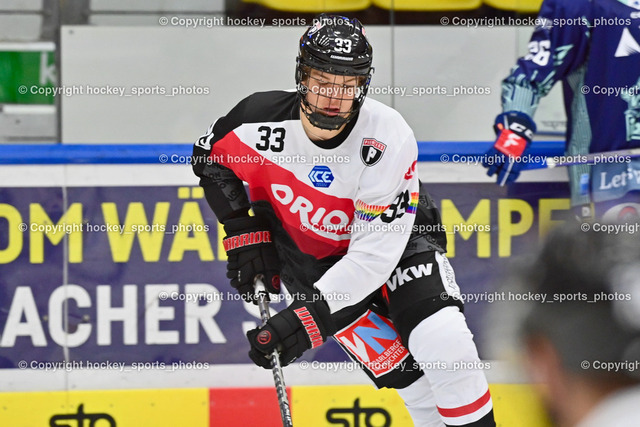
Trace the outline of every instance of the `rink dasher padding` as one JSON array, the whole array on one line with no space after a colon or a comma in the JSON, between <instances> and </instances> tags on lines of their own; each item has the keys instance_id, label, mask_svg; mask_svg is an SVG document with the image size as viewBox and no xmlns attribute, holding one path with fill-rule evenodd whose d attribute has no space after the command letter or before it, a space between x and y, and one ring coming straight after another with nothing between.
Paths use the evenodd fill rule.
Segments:
<instances>
[{"instance_id":1,"label":"rink dasher padding","mask_svg":"<svg viewBox=\"0 0 640 427\"><path fill-rule=\"evenodd\" d=\"M228 427L243 426L277 427L281 425L275 389L267 387L254 388L223 388L104 390L49 392L0 393L0 425L18 427L84 425L92 425L108 427L173 426L205 427L222 426ZM314 427L327 425L407 427L413 424L399 395L392 389L377 390L371 385L338 386L295 386L287 388L294 426ZM492 384L490 387L498 426L543 427L550 426L532 389L529 385Z\"/></svg>"},{"instance_id":2,"label":"rink dasher padding","mask_svg":"<svg viewBox=\"0 0 640 427\"><path fill-rule=\"evenodd\" d=\"M61 164L183 164L188 162L192 152L192 145L177 143L153 144L0 144L0 164L13 165L40 164L44 165ZM474 156L478 158L484 154L492 145L494 141L419 141L418 146L418 162L432 161L437 162L443 159L457 163L456 159ZM538 141L527 151L533 159L549 156L561 156L564 152L564 141ZM541 161L531 162L539 165Z\"/></svg>"},{"instance_id":3,"label":"rink dasher padding","mask_svg":"<svg viewBox=\"0 0 640 427\"><path fill-rule=\"evenodd\" d=\"M0 280L0 368L14 368L29 355L29 369L40 369L38 364L31 366L31 362L79 361L137 363L150 362L219 363L247 363L245 330L258 326L259 317L254 305L245 305L228 285L221 229L198 186L137 185L134 180L130 185L107 186L7 187L0 189L0 262L2 269ZM489 308L502 304L523 304L524 295L500 292L497 288L510 257L527 252L569 207L567 183L522 183L506 188L480 183L455 184L435 183L427 186L441 209L444 227L449 233L448 253L467 301L465 313L482 351L483 324ZM346 359L335 343L331 342L305 354L309 361L337 361ZM273 304L275 310L283 309L287 296L283 295L280 302Z\"/></svg>"},{"instance_id":4,"label":"rink dasher padding","mask_svg":"<svg viewBox=\"0 0 640 427\"><path fill-rule=\"evenodd\" d=\"M4 380L0 392L48 390L55 394L67 395L71 390L180 389L187 387L268 387L272 380L268 371L246 373L241 370L222 369L230 374L209 378L209 371L197 369L207 362L211 367L238 366L248 363L245 331L259 324L256 310L239 302L227 284L220 229L188 165L103 164L99 165L18 165L0 167L0 367ZM480 165L446 165L427 161L418 167L443 214L444 225L452 229L456 224L475 228L450 233L449 255L464 293L475 295L479 300L466 303L466 315L484 360L489 350L485 343L489 310L502 304L496 286L510 258L526 252L550 226L559 223L561 213L568 208L568 184L557 178L515 184L509 187L498 187L485 177ZM129 370L142 367L143 376L121 375L106 369L45 372L42 363L76 362L124 363ZM338 382L341 390L352 372L298 378L297 368L285 368L285 377L292 388ZM346 360L336 343L330 342L304 356L303 361L321 363ZM83 230L58 233L30 228L33 223L52 226L83 225ZM489 381L521 386L522 378L499 374L496 380L496 368L488 371ZM88 230L87 226L103 226L109 223L127 229L127 234L111 230ZM216 295L209 301L186 301L184 295ZM175 372L158 372L160 362L167 367L179 364ZM161 300L160 292L184 296ZM62 333L65 322L70 324L70 334ZM27 224L27 232L17 232L20 224ZM132 232L133 225L144 226L145 230ZM192 230L171 227L192 224ZM273 305L277 311L284 306L283 302ZM77 407L68 409L68 413L77 413ZM519 301L505 301L518 307ZM361 377L355 384L367 384ZM19 362L28 362L25 370Z\"/></svg>"}]
</instances>

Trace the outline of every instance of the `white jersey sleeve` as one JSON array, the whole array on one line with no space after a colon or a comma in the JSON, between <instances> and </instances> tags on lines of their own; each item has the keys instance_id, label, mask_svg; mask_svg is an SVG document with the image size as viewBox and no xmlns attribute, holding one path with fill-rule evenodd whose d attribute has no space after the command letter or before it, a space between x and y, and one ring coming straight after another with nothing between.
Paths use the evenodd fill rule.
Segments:
<instances>
[{"instance_id":1,"label":"white jersey sleeve","mask_svg":"<svg viewBox=\"0 0 640 427\"><path fill-rule=\"evenodd\" d=\"M415 214L418 201L419 183L416 169L417 157L417 143L411 132L400 144L387 148L390 152L385 154L376 165L365 169L361 175L355 201L355 213L351 231L351 238L347 254L324 274L315 286L325 297L333 312L358 303L379 288L391 275L406 247L415 219Z\"/></svg>"}]
</instances>

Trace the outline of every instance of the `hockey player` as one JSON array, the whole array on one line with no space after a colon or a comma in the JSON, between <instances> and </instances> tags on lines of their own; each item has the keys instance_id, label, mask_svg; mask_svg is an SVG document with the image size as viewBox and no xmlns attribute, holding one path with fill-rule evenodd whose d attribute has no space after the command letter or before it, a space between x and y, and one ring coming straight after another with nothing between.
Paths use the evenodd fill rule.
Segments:
<instances>
[{"instance_id":1,"label":"hockey player","mask_svg":"<svg viewBox=\"0 0 640 427\"><path fill-rule=\"evenodd\" d=\"M640 147L640 2L636 0L545 0L541 7L538 24L529 43L529 54L519 60L509 76L503 81L502 100L503 113L496 118L494 127L498 138L483 164L488 169L488 175L497 174L498 183L502 184L514 181L526 163L518 161L529 145L536 128L533 118L540 98L546 95L557 81L562 81L567 119L566 154L579 162L584 155ZM592 201L596 204L596 216L614 221L640 218L640 160L627 157L601 156L595 166L579 165L569 167L571 204L581 217L588 219L593 216ZM501 161L493 162L497 156Z\"/></svg>"},{"instance_id":2,"label":"hockey player","mask_svg":"<svg viewBox=\"0 0 640 427\"><path fill-rule=\"evenodd\" d=\"M552 296L557 301L553 304L532 302L527 314L522 322L522 340L528 361L527 365L533 381L555 425L571 427L634 427L640 425L640 321L640 308L637 303L640 296L640 282L638 276L640 265L640 241L633 235L616 235L593 231L586 232L573 223L554 230L539 253L533 256L530 265L519 273L519 278L509 282L527 284L523 291Z\"/></svg>"},{"instance_id":3,"label":"hockey player","mask_svg":"<svg viewBox=\"0 0 640 427\"><path fill-rule=\"evenodd\" d=\"M278 347L283 366L292 362L307 350L322 345L330 335L362 367L377 387L397 388L417 426L494 426L492 402L482 369L452 370L454 362L465 362L467 367L479 362L477 351L464 317L453 270L445 256L446 239L436 207L417 179L417 145L412 131L397 111L366 97L372 73L372 50L360 21L339 16L320 15L300 39L296 70L297 91L258 92L243 100L225 116L216 121L194 146L194 158L207 158L209 162L193 162L208 201L227 233L224 243L228 256L228 277L245 299L252 300L254 279L261 274L270 293L280 292L280 278L294 299L288 307L271 318L263 328L249 331L250 357L258 366L269 368L268 353ZM420 369L426 362L442 362L441 369ZM241 182L248 182L251 204Z\"/></svg>"}]
</instances>

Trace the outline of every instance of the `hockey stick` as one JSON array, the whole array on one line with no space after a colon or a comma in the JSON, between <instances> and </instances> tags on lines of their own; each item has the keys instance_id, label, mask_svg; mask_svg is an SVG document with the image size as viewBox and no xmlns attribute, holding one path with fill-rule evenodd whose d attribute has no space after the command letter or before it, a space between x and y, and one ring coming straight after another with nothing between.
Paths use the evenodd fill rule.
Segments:
<instances>
[{"instance_id":1,"label":"hockey stick","mask_svg":"<svg viewBox=\"0 0 640 427\"><path fill-rule=\"evenodd\" d=\"M292 417L281 365L278 350L274 349L271 355L271 364L273 376L279 404L283 427L292 427ZM255 289L258 300L258 305L263 325L265 325L270 318L269 305L269 300L264 283L259 276L255 282Z\"/></svg>"},{"instance_id":2,"label":"hockey stick","mask_svg":"<svg viewBox=\"0 0 640 427\"><path fill-rule=\"evenodd\" d=\"M549 169L557 167L561 167L577 165L592 165L600 163L621 163L627 159L640 157L640 148L635 148L631 149L606 152L567 156L560 156L560 161L556 161L552 158L547 157L542 163L531 163L523 170ZM611 157L617 158L615 162L607 161Z\"/></svg>"}]
</instances>

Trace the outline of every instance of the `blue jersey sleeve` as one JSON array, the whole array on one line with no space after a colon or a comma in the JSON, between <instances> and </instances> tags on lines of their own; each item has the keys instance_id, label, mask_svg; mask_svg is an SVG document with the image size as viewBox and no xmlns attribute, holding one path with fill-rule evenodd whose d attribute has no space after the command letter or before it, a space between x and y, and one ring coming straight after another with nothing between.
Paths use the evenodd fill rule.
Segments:
<instances>
[{"instance_id":1,"label":"blue jersey sleeve","mask_svg":"<svg viewBox=\"0 0 640 427\"><path fill-rule=\"evenodd\" d=\"M502 85L502 103L504 111L520 111L532 117L535 113L540 98L546 95L557 81L566 78L569 74L578 69L585 63L589 49L591 13L591 2L587 0L545 0L541 7L536 27L528 45L529 53L519 59Z\"/></svg>"}]
</instances>

